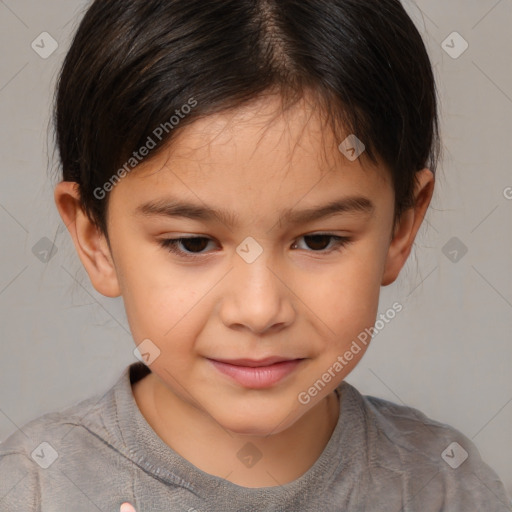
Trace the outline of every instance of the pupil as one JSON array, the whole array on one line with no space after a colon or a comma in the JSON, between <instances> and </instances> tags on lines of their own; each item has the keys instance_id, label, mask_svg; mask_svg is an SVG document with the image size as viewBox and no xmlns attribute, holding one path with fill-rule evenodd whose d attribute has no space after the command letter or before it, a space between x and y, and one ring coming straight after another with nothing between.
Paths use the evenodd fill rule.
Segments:
<instances>
[{"instance_id":1,"label":"pupil","mask_svg":"<svg viewBox=\"0 0 512 512\"><path fill-rule=\"evenodd\" d=\"M206 246L208 242L209 241L204 238L188 238L190 239L186 239L182 240L182 243L185 248L190 252L200 252L205 249Z\"/></svg>"},{"instance_id":2,"label":"pupil","mask_svg":"<svg viewBox=\"0 0 512 512\"><path fill-rule=\"evenodd\" d=\"M325 249L329 244L329 241L331 237L330 235L312 235L304 237L308 246L312 249L321 250ZM320 246L319 248L317 243L315 248L314 242L320 240ZM313 240L313 243L310 242L310 240ZM326 243L321 243L322 241Z\"/></svg>"}]
</instances>

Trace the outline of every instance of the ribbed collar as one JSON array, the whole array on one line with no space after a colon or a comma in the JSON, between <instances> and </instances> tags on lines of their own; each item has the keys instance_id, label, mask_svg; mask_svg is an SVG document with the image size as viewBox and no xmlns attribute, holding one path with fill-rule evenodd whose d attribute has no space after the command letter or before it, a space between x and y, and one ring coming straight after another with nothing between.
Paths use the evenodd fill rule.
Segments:
<instances>
[{"instance_id":1,"label":"ribbed collar","mask_svg":"<svg viewBox=\"0 0 512 512\"><path fill-rule=\"evenodd\" d=\"M313 489L321 493L344 467L353 464L359 464L364 454L356 448L366 444L365 429L361 407L362 398L357 389L343 381L337 389L340 397L340 416L331 437L320 456L311 468L299 478L281 486L257 488L249 488L240 486L222 478L204 472L181 456L165 443L150 426L139 409L134 398L131 385L150 373L150 369L141 362L135 362L126 368L111 390L104 398L104 410L112 413L102 419L103 424L100 430L106 429L119 450L141 468L167 484L182 486L200 497L208 497L214 488L216 493L234 496L248 504L253 503L257 504L270 499L282 499L284 494L294 498Z\"/></svg>"}]
</instances>

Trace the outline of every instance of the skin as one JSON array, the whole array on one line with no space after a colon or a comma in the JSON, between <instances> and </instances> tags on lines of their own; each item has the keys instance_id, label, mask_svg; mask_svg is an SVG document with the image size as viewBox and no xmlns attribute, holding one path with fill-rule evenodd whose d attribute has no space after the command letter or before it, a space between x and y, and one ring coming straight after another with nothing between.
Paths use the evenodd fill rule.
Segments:
<instances>
[{"instance_id":1,"label":"skin","mask_svg":"<svg viewBox=\"0 0 512 512\"><path fill-rule=\"evenodd\" d=\"M307 404L299 403L298 394L308 390L348 348L361 332L375 324L380 288L395 281L407 258L432 196L435 178L429 169L419 171L415 206L405 212L393 230L394 194L388 171L381 165L372 167L363 156L351 163L337 148L340 142L321 122L312 102L303 101L285 113L279 112L279 98L268 97L237 111L218 114L196 121L179 132L171 148L144 162L111 191L107 222L110 244L81 210L75 183L62 182L55 188L55 201L95 290L108 297L122 296L135 345L149 338L161 352L150 365L151 373L132 387L139 410L163 441L201 470L246 487L278 486L297 479L315 463L329 440L339 417L339 402L334 391L364 355L365 347ZM304 359L293 373L268 389L245 388L218 371L207 358L262 358L273 355ZM228 210L239 219L235 226L219 221L135 214L139 204L172 196L199 205ZM365 196L375 205L372 213L351 211L296 225L278 219L282 210L316 208L346 196ZM174 254L159 244L162 239L189 235L210 238L201 245L178 245L184 251L201 252L188 258ZM250 235L264 251L252 264L241 258L235 250ZM237 458L237 452L250 441L263 455L258 463L249 469ZM304 238L319 232L350 238L346 247L337 247L334 238Z\"/></svg>"}]
</instances>

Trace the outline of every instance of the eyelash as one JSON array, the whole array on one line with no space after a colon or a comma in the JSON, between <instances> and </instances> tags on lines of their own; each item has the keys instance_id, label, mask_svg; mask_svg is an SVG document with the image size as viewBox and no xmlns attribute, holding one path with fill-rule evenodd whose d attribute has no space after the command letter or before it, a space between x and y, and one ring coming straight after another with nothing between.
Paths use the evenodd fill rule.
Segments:
<instances>
[{"instance_id":1,"label":"eyelash","mask_svg":"<svg viewBox=\"0 0 512 512\"><path fill-rule=\"evenodd\" d=\"M197 258L209 253L204 253L200 252L196 253L183 251L178 248L178 244L184 241L195 240L205 240L212 241L212 239L205 237L201 237L184 237L172 239L165 239L160 241L160 245L172 253L184 258ZM312 235L304 235L298 238L306 238L327 237L334 240L334 247L327 250L326 249L315 251L307 251L310 252L325 254L329 254L337 249L345 247L351 242L351 238L338 236L330 233L316 233Z\"/></svg>"}]
</instances>

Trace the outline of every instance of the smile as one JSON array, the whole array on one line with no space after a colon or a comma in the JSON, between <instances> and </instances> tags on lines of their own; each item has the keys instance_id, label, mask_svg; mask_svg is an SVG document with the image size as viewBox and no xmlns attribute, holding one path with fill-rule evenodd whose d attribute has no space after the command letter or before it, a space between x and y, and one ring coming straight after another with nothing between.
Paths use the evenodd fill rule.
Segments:
<instances>
[{"instance_id":1,"label":"smile","mask_svg":"<svg viewBox=\"0 0 512 512\"><path fill-rule=\"evenodd\" d=\"M243 366L237 360L236 364L219 361L211 359L208 359L218 371L230 377L244 387L255 389L261 389L270 387L278 382L294 371L303 359L286 360L263 366L259 365Z\"/></svg>"}]
</instances>

